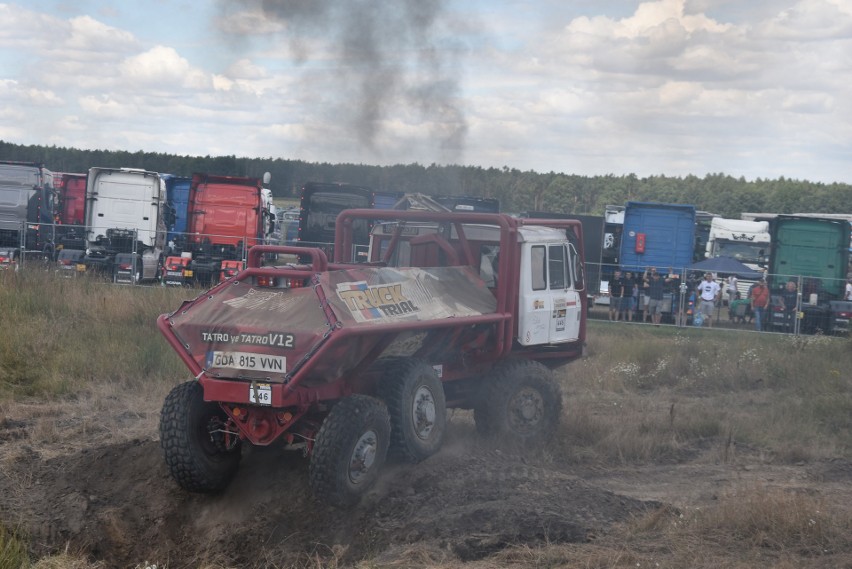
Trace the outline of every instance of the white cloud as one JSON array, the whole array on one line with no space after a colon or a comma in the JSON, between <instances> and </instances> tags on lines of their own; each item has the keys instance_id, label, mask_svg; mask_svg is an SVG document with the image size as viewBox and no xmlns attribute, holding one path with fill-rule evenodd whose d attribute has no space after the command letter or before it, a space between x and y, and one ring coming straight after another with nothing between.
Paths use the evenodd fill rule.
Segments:
<instances>
[{"instance_id":1,"label":"white cloud","mask_svg":"<svg viewBox=\"0 0 852 569\"><path fill-rule=\"evenodd\" d=\"M136 39L132 33L106 25L88 16L81 16L69 19L70 34L64 44L67 48L90 52L106 51L111 52L115 50L117 46L127 46L136 44Z\"/></svg>"},{"instance_id":2,"label":"white cloud","mask_svg":"<svg viewBox=\"0 0 852 569\"><path fill-rule=\"evenodd\" d=\"M784 40L806 40L823 41L834 38L848 38L852 32L852 4L847 0L800 0L787 9L782 11L759 28L759 32L767 37Z\"/></svg>"},{"instance_id":3,"label":"white cloud","mask_svg":"<svg viewBox=\"0 0 852 569\"><path fill-rule=\"evenodd\" d=\"M89 95L79 99L80 108L85 112L90 114L93 126L97 125L97 119L113 119L130 118L134 116L135 109L131 108L108 96L99 96Z\"/></svg>"},{"instance_id":4,"label":"white cloud","mask_svg":"<svg viewBox=\"0 0 852 569\"><path fill-rule=\"evenodd\" d=\"M207 87L212 83L201 70L192 67L187 60L179 55L174 48L162 46L156 46L144 52L130 57L121 62L118 73L135 84L157 85L160 89L173 89L177 86L198 89Z\"/></svg>"},{"instance_id":5,"label":"white cloud","mask_svg":"<svg viewBox=\"0 0 852 569\"><path fill-rule=\"evenodd\" d=\"M37 107L43 107L48 106L57 107L63 105L63 100L51 91L31 88L26 90L26 96L30 104Z\"/></svg>"}]
</instances>

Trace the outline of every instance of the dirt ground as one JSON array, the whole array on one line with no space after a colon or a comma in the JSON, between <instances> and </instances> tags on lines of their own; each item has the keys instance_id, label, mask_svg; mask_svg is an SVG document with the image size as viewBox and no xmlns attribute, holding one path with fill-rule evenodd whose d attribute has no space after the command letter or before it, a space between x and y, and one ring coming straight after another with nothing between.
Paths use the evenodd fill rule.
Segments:
<instances>
[{"instance_id":1,"label":"dirt ground","mask_svg":"<svg viewBox=\"0 0 852 569\"><path fill-rule=\"evenodd\" d=\"M779 466L766 463L759 455L742 448L727 464L718 461L718 449L692 449L680 463L615 468L578 468L560 464L545 452L520 456L488 447L476 435L469 414L454 413L446 445L439 454L418 465L390 465L378 485L355 509L346 512L318 505L309 494L306 459L274 447L246 449L237 478L223 495L192 495L178 488L166 470L157 438L160 393L151 393L130 402L117 395L62 404L0 408L0 519L21 525L37 555L69 550L103 562L108 567L144 567L146 563L174 569L210 563L236 567L308 565L311 558L336 556L345 566L363 559L380 560L411 544L428 547L458 561L478 560L512 544L587 543L607 534L615 524L668 504L676 508L699 506L711 502L735 484L757 483L798 489L852 506L852 464L844 461Z\"/></svg>"}]
</instances>

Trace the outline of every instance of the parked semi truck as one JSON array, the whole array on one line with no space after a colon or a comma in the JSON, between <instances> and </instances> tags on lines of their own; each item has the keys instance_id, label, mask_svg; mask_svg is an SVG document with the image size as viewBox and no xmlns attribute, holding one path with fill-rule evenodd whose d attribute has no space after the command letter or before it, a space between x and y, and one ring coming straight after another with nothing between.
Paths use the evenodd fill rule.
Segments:
<instances>
[{"instance_id":1,"label":"parked semi truck","mask_svg":"<svg viewBox=\"0 0 852 569\"><path fill-rule=\"evenodd\" d=\"M846 279L849 268L849 242L852 226L848 220L835 218L824 218L789 215L779 215L770 221L770 252L768 260L770 287L773 299L780 299L788 282L795 281L799 297L800 316L799 329L805 333L822 332L828 333L837 331L838 320L845 320L844 328L848 326L848 316L839 316L849 312L848 302L844 301Z\"/></svg>"},{"instance_id":2,"label":"parked semi truck","mask_svg":"<svg viewBox=\"0 0 852 569\"><path fill-rule=\"evenodd\" d=\"M169 250L173 248L178 239L182 238L187 229L187 222L190 188L192 179L189 177L164 174L162 177L165 183L166 193L166 200L171 214L169 219L167 219L167 242Z\"/></svg>"},{"instance_id":3,"label":"parked semi truck","mask_svg":"<svg viewBox=\"0 0 852 569\"><path fill-rule=\"evenodd\" d=\"M264 178L223 176L195 173L190 180L186 233L177 239L170 255L164 262L163 284L178 285L196 283L208 285L220 281L223 269L238 269L242 267L248 248L265 243L274 228L274 213L271 209L271 195L264 185L269 183L271 176L267 173Z\"/></svg>"},{"instance_id":4,"label":"parked semi truck","mask_svg":"<svg viewBox=\"0 0 852 569\"><path fill-rule=\"evenodd\" d=\"M346 209L391 209L403 195L396 192L379 192L369 187L343 183L329 183L307 182L301 191L298 239L301 245L321 247L331 255L331 245L335 239L335 222L339 213ZM365 220L356 220L354 230L356 247L365 250L369 240L369 222Z\"/></svg>"},{"instance_id":5,"label":"parked semi truck","mask_svg":"<svg viewBox=\"0 0 852 569\"><path fill-rule=\"evenodd\" d=\"M763 258L768 254L770 241L769 225L768 221L752 221L714 217L711 222L705 256L711 258L725 256L734 258L753 269L757 269Z\"/></svg>"},{"instance_id":6,"label":"parked semi truck","mask_svg":"<svg viewBox=\"0 0 852 569\"><path fill-rule=\"evenodd\" d=\"M500 204L499 199L493 198L485 198L470 196L434 196L434 200L445 207L450 211L463 212L500 213Z\"/></svg>"},{"instance_id":7,"label":"parked semi truck","mask_svg":"<svg viewBox=\"0 0 852 569\"><path fill-rule=\"evenodd\" d=\"M11 267L17 264L23 256L36 256L53 259L55 251L55 220L56 194L54 184L54 174L42 164L33 162L0 161L0 258L4 259L0 266Z\"/></svg>"},{"instance_id":8,"label":"parked semi truck","mask_svg":"<svg viewBox=\"0 0 852 569\"><path fill-rule=\"evenodd\" d=\"M86 248L83 264L86 271L104 274L115 282L126 283L136 283L158 277L165 243L167 209L165 199L165 183L160 174L139 169L93 167L88 172L86 196Z\"/></svg>"},{"instance_id":9,"label":"parked semi truck","mask_svg":"<svg viewBox=\"0 0 852 569\"><path fill-rule=\"evenodd\" d=\"M85 250L85 210L87 178L87 173L54 173L54 183L57 193L57 211L56 220L58 224L56 238L58 250L64 249Z\"/></svg>"},{"instance_id":10,"label":"parked semi truck","mask_svg":"<svg viewBox=\"0 0 852 569\"><path fill-rule=\"evenodd\" d=\"M756 271L760 269L763 261L769 253L770 237L768 221L760 221L733 219L714 217L711 222L705 253L705 258L726 257L734 258L748 267ZM743 298L748 298L748 291L755 281L746 279L738 279L737 287Z\"/></svg>"}]
</instances>

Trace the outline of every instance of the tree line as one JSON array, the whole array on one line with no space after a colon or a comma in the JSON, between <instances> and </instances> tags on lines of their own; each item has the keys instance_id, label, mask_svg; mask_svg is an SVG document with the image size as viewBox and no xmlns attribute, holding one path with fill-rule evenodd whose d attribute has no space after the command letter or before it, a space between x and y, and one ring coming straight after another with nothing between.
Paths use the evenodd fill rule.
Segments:
<instances>
[{"instance_id":1,"label":"tree line","mask_svg":"<svg viewBox=\"0 0 852 569\"><path fill-rule=\"evenodd\" d=\"M607 205L622 205L629 201L646 201L693 204L697 209L737 219L742 212L794 213L799 212L847 213L852 212L852 185L843 183L829 184L784 178L747 180L720 173L681 177L660 175L639 178L636 174L585 176L564 173L525 171L505 166L501 168L476 166L403 164L388 166L349 164L314 163L278 158L250 158L231 156L183 156L153 152L93 150L37 145L20 145L0 140L0 159L43 163L49 169L56 172L85 172L91 167L130 167L183 176L198 172L221 175L261 177L267 171L272 174L271 190L276 197L298 197L301 186L307 182L342 182L368 186L380 191L497 198L505 212L539 211L600 215Z\"/></svg>"}]
</instances>

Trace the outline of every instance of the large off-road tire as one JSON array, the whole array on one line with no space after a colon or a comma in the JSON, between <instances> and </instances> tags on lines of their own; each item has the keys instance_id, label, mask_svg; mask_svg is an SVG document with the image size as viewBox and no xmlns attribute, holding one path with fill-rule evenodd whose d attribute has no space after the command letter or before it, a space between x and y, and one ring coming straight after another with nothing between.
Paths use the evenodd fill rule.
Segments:
<instances>
[{"instance_id":1,"label":"large off-road tire","mask_svg":"<svg viewBox=\"0 0 852 569\"><path fill-rule=\"evenodd\" d=\"M203 401L203 386L193 380L174 387L166 398L162 409L159 429L161 444L170 473L180 486L189 491L208 493L222 491L235 475L241 458L240 442L234 438L225 437L224 432L228 417L217 404Z\"/></svg>"},{"instance_id":2,"label":"large off-road tire","mask_svg":"<svg viewBox=\"0 0 852 569\"><path fill-rule=\"evenodd\" d=\"M379 397L386 403L391 421L391 435L389 455L396 458L413 462L419 462L437 452L442 444L446 427L446 404L443 386L434 369L423 361L411 358L399 358L388 364L384 371L378 390Z\"/></svg>"},{"instance_id":3,"label":"large off-road tire","mask_svg":"<svg viewBox=\"0 0 852 569\"><path fill-rule=\"evenodd\" d=\"M542 364L531 360L511 360L495 368L492 376L483 378L474 411L474 417L477 429L481 434L514 444L531 445L539 444L548 440L558 424L562 410L561 392L550 370Z\"/></svg>"},{"instance_id":4,"label":"large off-road tire","mask_svg":"<svg viewBox=\"0 0 852 569\"><path fill-rule=\"evenodd\" d=\"M357 394L345 398L336 403L324 421L317 435L309 466L309 480L314 496L319 500L335 507L344 508L355 505L377 480L378 474L386 458L390 435L390 420L384 403L373 397Z\"/></svg>"}]
</instances>

